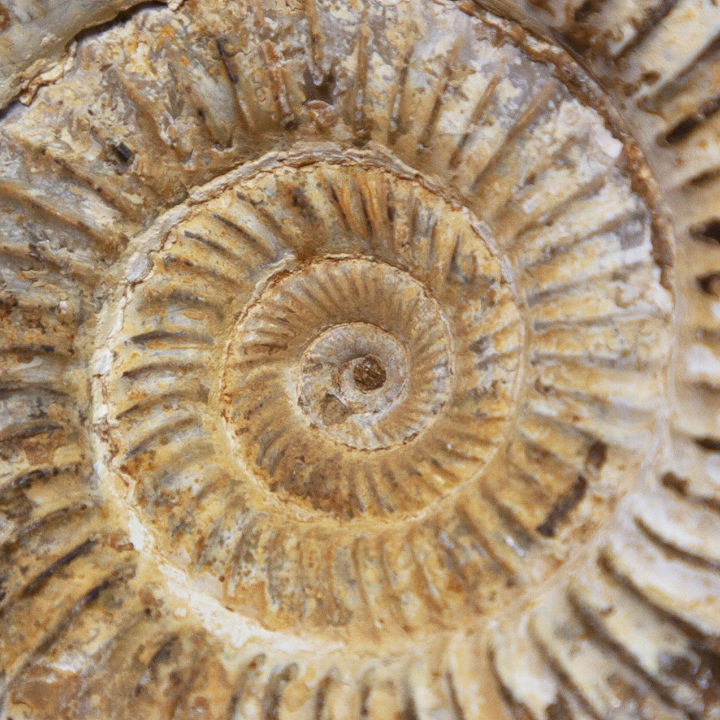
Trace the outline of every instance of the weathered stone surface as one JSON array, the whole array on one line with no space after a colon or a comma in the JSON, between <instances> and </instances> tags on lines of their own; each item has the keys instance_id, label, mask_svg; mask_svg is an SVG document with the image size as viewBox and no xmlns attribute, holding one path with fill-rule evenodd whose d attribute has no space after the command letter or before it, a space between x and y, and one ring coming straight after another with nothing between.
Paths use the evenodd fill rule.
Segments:
<instances>
[{"instance_id":1,"label":"weathered stone surface","mask_svg":"<svg viewBox=\"0 0 720 720\"><path fill-rule=\"evenodd\" d=\"M76 37L89 28L95 27L114 19L119 13L142 3L138 0L67 0L61 2L49 2L45 0L5 0L0 5L0 109L6 105L29 86L33 88L28 94L28 100L38 85L59 78L71 63ZM177 6L180 2L170 0L167 4Z\"/></svg>"}]
</instances>

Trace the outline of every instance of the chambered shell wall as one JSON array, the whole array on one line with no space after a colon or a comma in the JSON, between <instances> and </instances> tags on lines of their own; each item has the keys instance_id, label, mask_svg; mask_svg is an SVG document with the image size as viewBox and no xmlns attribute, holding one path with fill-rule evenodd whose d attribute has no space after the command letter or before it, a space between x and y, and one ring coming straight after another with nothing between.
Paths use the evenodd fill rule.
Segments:
<instances>
[{"instance_id":1,"label":"chambered shell wall","mask_svg":"<svg viewBox=\"0 0 720 720\"><path fill-rule=\"evenodd\" d=\"M427 0L188 0L141 6L92 29L132 3L104 3L89 16L76 0L61 21L37 3L0 4L0 96L7 105L0 119L0 712L2 720L141 718L431 718L435 720L720 719L720 483L718 411L720 121L718 91L720 9L705 0L474 3ZM30 19L53 39L28 36ZM71 54L55 60L75 33Z\"/></svg>"}]
</instances>

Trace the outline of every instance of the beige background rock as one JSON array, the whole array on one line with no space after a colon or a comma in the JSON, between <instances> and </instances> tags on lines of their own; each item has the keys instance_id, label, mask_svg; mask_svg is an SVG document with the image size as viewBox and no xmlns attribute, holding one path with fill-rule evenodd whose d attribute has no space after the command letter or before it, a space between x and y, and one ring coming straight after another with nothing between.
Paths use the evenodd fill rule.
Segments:
<instances>
[{"instance_id":1,"label":"beige background rock","mask_svg":"<svg viewBox=\"0 0 720 720\"><path fill-rule=\"evenodd\" d=\"M55 78L61 73L68 52L74 52L74 40L81 32L112 20L120 13L140 4L137 0L68 0L61 2L49 2L45 0L5 0L0 6L0 106L4 106L35 81L44 76L48 79ZM177 6L178 2L167 3Z\"/></svg>"}]
</instances>

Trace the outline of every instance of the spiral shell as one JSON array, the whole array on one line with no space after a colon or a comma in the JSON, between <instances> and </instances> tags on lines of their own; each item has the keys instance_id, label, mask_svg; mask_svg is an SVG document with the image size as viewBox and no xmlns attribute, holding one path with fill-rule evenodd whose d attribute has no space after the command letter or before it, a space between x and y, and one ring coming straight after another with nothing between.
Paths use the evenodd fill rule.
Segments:
<instances>
[{"instance_id":1,"label":"spiral shell","mask_svg":"<svg viewBox=\"0 0 720 720\"><path fill-rule=\"evenodd\" d=\"M66 18L33 20L54 33L51 43L20 28L35 4L0 5L0 37L25 37L23 58L11 62L0 44L0 102L27 90L0 118L0 367L0 719L196 718L675 719L720 718L720 579L716 349L720 223L713 210L720 169L713 87L720 10L696 2L479 3L420 0L187 1L138 7L99 29L86 29L130 4L105 1L89 13L83 0L71 0ZM78 32L73 53L58 64L57 49Z\"/></svg>"}]
</instances>

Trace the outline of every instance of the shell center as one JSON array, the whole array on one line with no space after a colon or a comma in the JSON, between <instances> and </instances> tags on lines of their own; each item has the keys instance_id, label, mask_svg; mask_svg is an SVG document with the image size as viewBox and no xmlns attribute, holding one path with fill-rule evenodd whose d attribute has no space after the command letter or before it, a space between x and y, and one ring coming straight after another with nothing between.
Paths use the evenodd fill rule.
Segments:
<instances>
[{"instance_id":1,"label":"shell center","mask_svg":"<svg viewBox=\"0 0 720 720\"><path fill-rule=\"evenodd\" d=\"M337 325L321 333L309 347L301 359L298 403L315 427L321 428L335 439L346 443L351 442L358 425L368 428L405 398L409 367L406 348L396 337L375 325L363 321Z\"/></svg>"}]
</instances>

